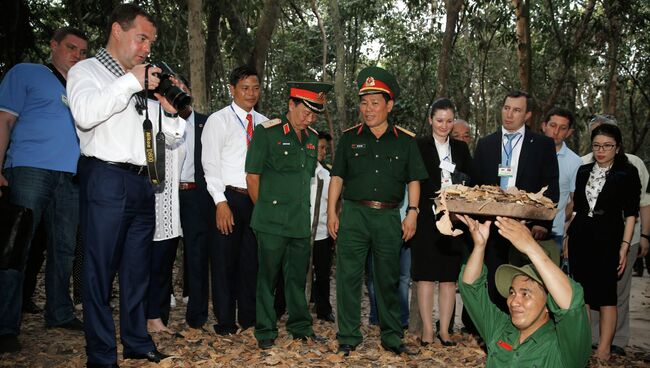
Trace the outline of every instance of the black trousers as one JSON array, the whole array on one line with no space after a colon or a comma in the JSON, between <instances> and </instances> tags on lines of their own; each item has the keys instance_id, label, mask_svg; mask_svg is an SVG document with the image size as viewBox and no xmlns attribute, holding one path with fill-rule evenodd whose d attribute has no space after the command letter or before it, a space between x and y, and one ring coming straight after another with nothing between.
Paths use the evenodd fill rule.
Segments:
<instances>
[{"instance_id":1,"label":"black trousers","mask_svg":"<svg viewBox=\"0 0 650 368\"><path fill-rule=\"evenodd\" d=\"M173 267L180 237L158 241L153 241L151 253L151 273L147 301L147 319L152 319L161 318L164 324L168 324L170 309L170 302L172 290L172 281Z\"/></svg>"},{"instance_id":2,"label":"black trousers","mask_svg":"<svg viewBox=\"0 0 650 368\"><path fill-rule=\"evenodd\" d=\"M208 313L209 281L210 261L216 257L214 246L214 237L216 233L215 214L215 208L212 198L204 187L187 190L179 191L181 222L183 230L183 240L185 256L187 264L185 276L189 298L186 313L186 322L190 327L199 328L207 321ZM212 286L213 306L216 302L215 297L215 287L214 282Z\"/></svg>"},{"instance_id":3,"label":"black trousers","mask_svg":"<svg viewBox=\"0 0 650 368\"><path fill-rule=\"evenodd\" d=\"M255 309L256 301L255 295L256 289L257 265L257 242L250 225L253 208L253 203L247 195L226 188L225 195L234 218L233 233L226 235L217 232L215 243L216 249L216 255L212 281L216 288L216 294L215 315L217 319L215 331L223 333L234 333L237 329L237 323L244 329L255 325L256 317Z\"/></svg>"},{"instance_id":4,"label":"black trousers","mask_svg":"<svg viewBox=\"0 0 650 368\"><path fill-rule=\"evenodd\" d=\"M332 238L328 237L325 239L315 241L313 247L313 255L312 259L314 279L312 290L312 294L315 302L317 316L326 316L332 312L332 307L330 301L330 273L332 264L333 250L333 243Z\"/></svg>"}]
</instances>

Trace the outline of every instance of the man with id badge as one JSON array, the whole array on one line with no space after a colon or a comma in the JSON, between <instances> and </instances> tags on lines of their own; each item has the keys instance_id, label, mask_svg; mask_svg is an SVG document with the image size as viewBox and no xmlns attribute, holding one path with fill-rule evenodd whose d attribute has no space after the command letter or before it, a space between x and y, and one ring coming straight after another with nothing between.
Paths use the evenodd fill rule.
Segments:
<instances>
[{"instance_id":1,"label":"man with id badge","mask_svg":"<svg viewBox=\"0 0 650 368\"><path fill-rule=\"evenodd\" d=\"M256 125L269 119L254 110L260 95L260 85L257 72L249 66L240 66L230 73L229 88L234 102L208 117L202 136L202 159L208 190L214 201L216 208L216 223L217 231L215 243L216 252L210 252L212 271L212 297L217 322L214 326L215 332L220 335L235 334L238 329L237 321L243 330L255 325L255 296L257 265L257 242L250 225L253 208L253 203L249 197L246 180L245 165L246 154Z\"/></svg>"},{"instance_id":2,"label":"man with id badge","mask_svg":"<svg viewBox=\"0 0 650 368\"><path fill-rule=\"evenodd\" d=\"M513 187L523 190L536 193L546 186L545 196L557 203L559 196L559 172L554 142L551 138L531 131L525 124L532 114L532 98L524 91L510 91L504 99L501 112L502 124L501 129L479 140L474 153L472 180L476 185L499 185L503 191ZM493 280L496 269L500 264L508 263L509 241L494 233L490 238L485 257L485 263L488 269L488 287L491 300L505 311L506 305L496 289ZM528 225L535 240L546 240L551 235L552 221L534 221Z\"/></svg>"}]
</instances>

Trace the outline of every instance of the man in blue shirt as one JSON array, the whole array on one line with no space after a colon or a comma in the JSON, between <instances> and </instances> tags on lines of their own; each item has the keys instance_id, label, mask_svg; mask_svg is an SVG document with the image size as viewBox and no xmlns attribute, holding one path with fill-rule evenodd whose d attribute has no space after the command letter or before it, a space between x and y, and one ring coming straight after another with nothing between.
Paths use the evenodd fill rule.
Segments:
<instances>
[{"instance_id":1,"label":"man in blue shirt","mask_svg":"<svg viewBox=\"0 0 650 368\"><path fill-rule=\"evenodd\" d=\"M15 204L29 208L34 212L32 234L42 220L47 233L47 262L45 280L46 297L45 320L46 327L57 327L81 331L84 324L73 315L73 304L68 292L75 248L78 219L78 187L73 181L80 150L73 119L68 106L65 84L68 70L75 64L86 57L87 38L80 30L65 26L55 32L50 42L51 62L46 65L22 63L14 66L5 76L0 85L0 163L4 162L4 172L0 173L0 186L10 186L9 201ZM17 337L20 331L21 294L24 275L24 266L18 269L0 270L0 353L21 350Z\"/></svg>"},{"instance_id":2,"label":"man in blue shirt","mask_svg":"<svg viewBox=\"0 0 650 368\"><path fill-rule=\"evenodd\" d=\"M564 141L573 134L574 116L572 112L563 108L555 107L549 111L541 125L542 132L548 137L554 140L559 169L559 185L560 195L558 205L558 212L553 222L552 233L552 238L556 243L559 251L561 252L565 224L567 217L567 212L570 216L572 207L571 202L575 188L576 173L578 169L582 164L582 160L576 153L569 149Z\"/></svg>"}]
</instances>

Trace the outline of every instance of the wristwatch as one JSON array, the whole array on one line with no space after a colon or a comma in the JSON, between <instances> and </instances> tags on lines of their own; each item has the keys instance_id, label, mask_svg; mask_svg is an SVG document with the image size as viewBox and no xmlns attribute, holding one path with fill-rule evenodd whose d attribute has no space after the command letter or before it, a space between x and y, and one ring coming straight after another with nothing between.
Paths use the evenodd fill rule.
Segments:
<instances>
[{"instance_id":1,"label":"wristwatch","mask_svg":"<svg viewBox=\"0 0 650 368\"><path fill-rule=\"evenodd\" d=\"M407 212L412 210L416 212L416 214L419 214L419 208L414 206L408 206L406 210Z\"/></svg>"}]
</instances>

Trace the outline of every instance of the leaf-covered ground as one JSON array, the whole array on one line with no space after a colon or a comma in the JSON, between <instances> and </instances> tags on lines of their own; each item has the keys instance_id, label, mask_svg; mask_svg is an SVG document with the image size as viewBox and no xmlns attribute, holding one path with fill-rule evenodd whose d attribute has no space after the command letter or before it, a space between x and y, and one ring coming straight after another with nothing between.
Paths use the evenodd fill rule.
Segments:
<instances>
[{"instance_id":1,"label":"leaf-covered ground","mask_svg":"<svg viewBox=\"0 0 650 368\"><path fill-rule=\"evenodd\" d=\"M172 309L170 327L184 334L183 340L166 334L154 334L153 337L160 351L173 355L158 365L144 361L121 359L121 347L118 342L119 363L121 367L413 367L482 367L485 363L485 354L471 336L458 334L453 336L459 343L457 347L446 348L437 343L424 348L418 346L415 335L407 333L404 341L411 349L419 349L420 353L414 358L398 357L380 348L379 328L367 325L367 303L364 296L362 317L364 341L347 359L336 354L335 324L315 320L314 325L315 332L330 339L328 343L319 345L312 342L293 341L284 329L284 319L279 323L280 335L273 349L265 351L258 349L251 329L226 337L217 336L212 329L212 320L208 321L204 330L189 329L183 324L184 304L179 301L177 307ZM20 339L24 349L18 354L0 354L0 367L85 367L84 334L56 329L45 329L42 315L25 314ZM650 367L650 353L632 345L626 358L616 357L606 365L592 361L590 367ZM634 308L640 306L647 311L641 314L647 318L650 277L646 276L642 282L635 282L637 295L641 300ZM36 303L42 306L44 299L41 282L35 298ZM113 315L119 328L117 309Z\"/></svg>"}]
</instances>

